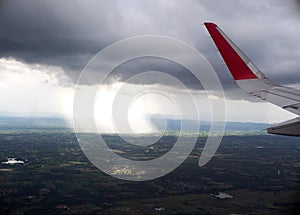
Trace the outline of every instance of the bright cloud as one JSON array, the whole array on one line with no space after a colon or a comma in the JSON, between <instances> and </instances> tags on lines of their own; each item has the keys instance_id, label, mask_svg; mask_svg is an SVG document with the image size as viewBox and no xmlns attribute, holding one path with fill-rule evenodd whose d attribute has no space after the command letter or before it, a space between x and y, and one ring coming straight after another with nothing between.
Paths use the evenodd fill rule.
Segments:
<instances>
[{"instance_id":1,"label":"bright cloud","mask_svg":"<svg viewBox=\"0 0 300 215\"><path fill-rule=\"evenodd\" d=\"M72 111L73 88L60 86L58 82L58 75L62 76L63 72L59 67L39 65L37 64L33 65L29 65L17 60L1 58L0 61L0 106L0 112L4 113L20 115L45 115L60 114L69 115Z\"/></svg>"}]
</instances>

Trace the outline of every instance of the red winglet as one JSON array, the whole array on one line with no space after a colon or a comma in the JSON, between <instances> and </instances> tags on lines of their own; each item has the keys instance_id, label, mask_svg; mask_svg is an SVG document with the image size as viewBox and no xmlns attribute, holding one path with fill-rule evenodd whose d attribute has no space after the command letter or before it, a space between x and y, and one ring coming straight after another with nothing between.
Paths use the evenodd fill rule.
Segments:
<instances>
[{"instance_id":1,"label":"red winglet","mask_svg":"<svg viewBox=\"0 0 300 215\"><path fill-rule=\"evenodd\" d=\"M249 68L243 60L226 39L220 32L217 25L213 23L205 22L207 23L204 23L208 31L217 47L221 54L221 55L225 62L232 75L235 80L252 79L258 78L257 77Z\"/></svg>"}]
</instances>

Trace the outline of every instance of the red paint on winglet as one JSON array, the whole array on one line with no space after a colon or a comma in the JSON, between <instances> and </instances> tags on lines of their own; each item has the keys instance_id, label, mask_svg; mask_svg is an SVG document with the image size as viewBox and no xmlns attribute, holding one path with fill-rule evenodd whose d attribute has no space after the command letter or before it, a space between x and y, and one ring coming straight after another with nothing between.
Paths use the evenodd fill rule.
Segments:
<instances>
[{"instance_id":1,"label":"red paint on winglet","mask_svg":"<svg viewBox=\"0 0 300 215\"><path fill-rule=\"evenodd\" d=\"M209 22L205 22L204 24L221 54L221 55L225 62L232 75L235 80L254 79L258 77L253 73L252 72L241 58L217 29L218 26L216 24Z\"/></svg>"}]
</instances>

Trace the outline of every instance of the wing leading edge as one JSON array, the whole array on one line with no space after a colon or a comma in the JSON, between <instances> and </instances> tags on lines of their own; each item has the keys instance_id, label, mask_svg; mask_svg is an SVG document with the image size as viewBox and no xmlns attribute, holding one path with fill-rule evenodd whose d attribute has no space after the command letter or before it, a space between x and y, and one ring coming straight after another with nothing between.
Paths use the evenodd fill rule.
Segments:
<instances>
[{"instance_id":1,"label":"wing leading edge","mask_svg":"<svg viewBox=\"0 0 300 215\"><path fill-rule=\"evenodd\" d=\"M237 84L251 95L274 104L282 108L295 114L300 115L300 90L295 89L279 85L266 78L265 76L251 61L232 41L215 23L205 22L204 24L212 38L221 55ZM289 120L278 125L268 128L268 132L276 134L287 135L300 136L300 118L298 117L292 120Z\"/></svg>"}]
</instances>

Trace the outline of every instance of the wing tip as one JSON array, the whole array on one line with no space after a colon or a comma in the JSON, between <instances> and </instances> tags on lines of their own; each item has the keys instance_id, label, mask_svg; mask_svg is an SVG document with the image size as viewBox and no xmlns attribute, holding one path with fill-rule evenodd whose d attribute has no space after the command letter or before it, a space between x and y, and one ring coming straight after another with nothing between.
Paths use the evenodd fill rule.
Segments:
<instances>
[{"instance_id":1,"label":"wing tip","mask_svg":"<svg viewBox=\"0 0 300 215\"><path fill-rule=\"evenodd\" d=\"M242 53L238 47L231 41L229 37L222 32L214 22L207 21L203 23L206 27L214 42L221 54L231 74L236 81L241 80L256 79L257 77L246 62L245 61L246 56ZM255 67L254 65L253 63L253 67Z\"/></svg>"},{"instance_id":2,"label":"wing tip","mask_svg":"<svg viewBox=\"0 0 300 215\"><path fill-rule=\"evenodd\" d=\"M217 27L217 24L213 23L215 22L205 21L204 24L206 27Z\"/></svg>"}]
</instances>

